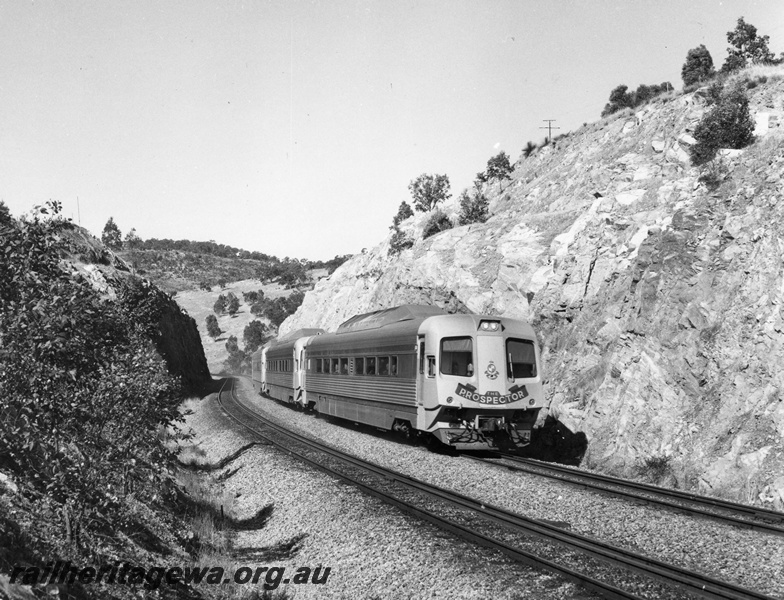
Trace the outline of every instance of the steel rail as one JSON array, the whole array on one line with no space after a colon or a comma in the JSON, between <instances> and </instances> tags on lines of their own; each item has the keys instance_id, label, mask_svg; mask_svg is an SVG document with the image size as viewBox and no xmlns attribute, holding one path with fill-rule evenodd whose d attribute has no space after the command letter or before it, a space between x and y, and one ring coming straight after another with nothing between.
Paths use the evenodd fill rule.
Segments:
<instances>
[{"instance_id":1,"label":"steel rail","mask_svg":"<svg viewBox=\"0 0 784 600\"><path fill-rule=\"evenodd\" d=\"M516 463L515 466L493 462L493 459L482 458L463 454L463 457L483 462L502 468L521 471L588 488L595 489L612 495L660 505L682 512L693 514L747 528L777 535L784 535L784 527L769 522L749 521L749 517L784 522L784 513L682 491L674 490L600 474L577 470L561 465L501 453L502 458ZM734 514L719 513L709 510L705 506L727 511ZM693 503L691 506L678 503L677 500ZM606 487L615 486L622 489Z\"/></svg>"},{"instance_id":2,"label":"steel rail","mask_svg":"<svg viewBox=\"0 0 784 600\"><path fill-rule=\"evenodd\" d=\"M522 516L443 488L425 483L408 476L359 459L287 429L263 417L237 400L232 386L230 390L232 403L246 418L239 418L226 409L220 393L219 401L227 413L240 423L276 445L281 445L248 424L248 418L257 420L264 425L308 447L384 479L395 481L409 488L447 502L462 509L477 513L496 523L515 530L557 542L580 552L643 574L659 582L676 585L684 591L694 593L708 598L729 600L768 599L764 594L653 559L574 532L562 530L556 525ZM471 540L496 548L517 559L542 566L613 598L637 598L615 587L519 549L512 548L503 543L466 529L462 526L374 489L366 484L290 449L286 450L312 465L351 482L371 494L452 531Z\"/></svg>"}]
</instances>

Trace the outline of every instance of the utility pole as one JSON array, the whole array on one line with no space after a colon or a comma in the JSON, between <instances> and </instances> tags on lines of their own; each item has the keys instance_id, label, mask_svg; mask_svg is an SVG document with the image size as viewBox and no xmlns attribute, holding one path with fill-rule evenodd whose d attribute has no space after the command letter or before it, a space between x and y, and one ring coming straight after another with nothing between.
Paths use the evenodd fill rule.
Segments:
<instances>
[{"instance_id":1,"label":"utility pole","mask_svg":"<svg viewBox=\"0 0 784 600\"><path fill-rule=\"evenodd\" d=\"M548 122L548 126L544 127L540 127L540 129L548 129L548 136L547 138L548 142L553 140L552 139L552 130L555 129L560 129L560 127L554 127L552 126L552 122L557 121L554 119L546 119L542 121Z\"/></svg>"},{"instance_id":2,"label":"utility pole","mask_svg":"<svg viewBox=\"0 0 784 600\"><path fill-rule=\"evenodd\" d=\"M79 226L81 225L80 218L80 209L79 202L79 198L77 195L77 208L78 222Z\"/></svg>"}]
</instances>

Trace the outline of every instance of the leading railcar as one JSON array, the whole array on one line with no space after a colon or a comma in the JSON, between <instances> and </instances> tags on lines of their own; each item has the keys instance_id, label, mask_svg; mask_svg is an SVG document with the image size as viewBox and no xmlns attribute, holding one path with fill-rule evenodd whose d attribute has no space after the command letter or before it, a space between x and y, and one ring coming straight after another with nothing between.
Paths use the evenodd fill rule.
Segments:
<instances>
[{"instance_id":1,"label":"leading railcar","mask_svg":"<svg viewBox=\"0 0 784 600\"><path fill-rule=\"evenodd\" d=\"M316 333L312 330L301 331L254 355L253 379L256 389L276 398L329 415L409 435L418 434L434 438L453 448L477 450L507 445L522 446L529 442L533 426L544 403L538 342L531 326L520 320L471 314L446 314L438 307L406 305L356 316L341 324L335 333Z\"/></svg>"}]
</instances>

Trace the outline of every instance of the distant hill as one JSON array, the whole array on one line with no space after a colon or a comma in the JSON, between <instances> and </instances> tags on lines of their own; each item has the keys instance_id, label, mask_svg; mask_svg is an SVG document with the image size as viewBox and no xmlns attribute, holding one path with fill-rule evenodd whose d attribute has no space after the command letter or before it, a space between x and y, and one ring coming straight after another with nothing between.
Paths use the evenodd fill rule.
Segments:
<instances>
[{"instance_id":1,"label":"distant hill","mask_svg":"<svg viewBox=\"0 0 784 600\"><path fill-rule=\"evenodd\" d=\"M351 256L338 256L328 261L316 261L292 259L283 259L257 252L252 252L211 242L194 242L187 240L153 239L127 246L118 253L138 274L151 280L162 289L171 292L211 288L215 286L224 286L229 283L256 279L264 283L280 283L285 287L310 287L322 276L331 272Z\"/></svg>"}]
</instances>

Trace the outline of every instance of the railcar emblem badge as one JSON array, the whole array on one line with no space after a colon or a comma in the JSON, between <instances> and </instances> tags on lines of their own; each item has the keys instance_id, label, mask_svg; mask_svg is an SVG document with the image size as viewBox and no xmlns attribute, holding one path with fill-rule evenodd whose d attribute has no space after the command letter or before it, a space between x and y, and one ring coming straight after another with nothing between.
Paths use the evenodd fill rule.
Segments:
<instances>
[{"instance_id":1,"label":"railcar emblem badge","mask_svg":"<svg viewBox=\"0 0 784 600\"><path fill-rule=\"evenodd\" d=\"M486 377L491 380L495 380L498 376L498 372L497 368L491 360L485 372Z\"/></svg>"}]
</instances>

